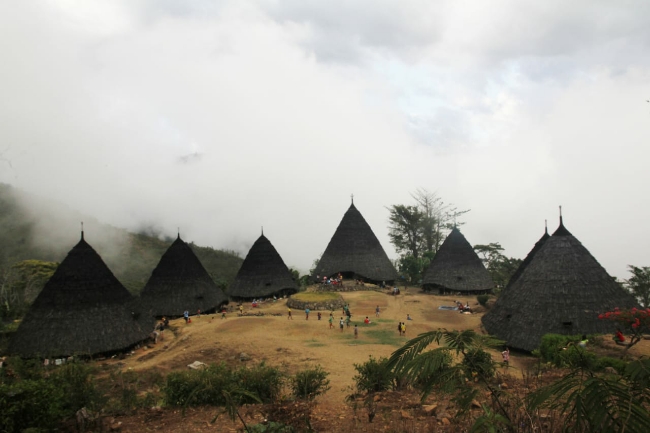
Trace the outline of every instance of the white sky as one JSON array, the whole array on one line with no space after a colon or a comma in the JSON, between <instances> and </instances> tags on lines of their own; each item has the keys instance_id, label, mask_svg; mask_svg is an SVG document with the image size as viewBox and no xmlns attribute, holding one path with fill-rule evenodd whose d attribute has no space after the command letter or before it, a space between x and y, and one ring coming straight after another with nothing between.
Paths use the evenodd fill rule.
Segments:
<instances>
[{"instance_id":1,"label":"white sky","mask_svg":"<svg viewBox=\"0 0 650 433\"><path fill-rule=\"evenodd\" d=\"M650 149L650 1L386 1L288 1L24 0L0 2L0 181L54 200L113 225L132 229L153 226L172 236L179 226L184 240L245 253L260 234L260 225L287 264L305 272L325 248L354 195L355 202L392 259L397 257L387 238L387 205L411 203L410 192L423 187L461 208L470 210L462 230L471 244L501 242L508 256L523 258L543 232L545 218L551 232L557 227L558 204L563 206L565 225L613 275L627 279L626 265L650 266L650 170L646 169ZM71 246L79 236L76 231L69 235Z\"/></svg>"}]
</instances>

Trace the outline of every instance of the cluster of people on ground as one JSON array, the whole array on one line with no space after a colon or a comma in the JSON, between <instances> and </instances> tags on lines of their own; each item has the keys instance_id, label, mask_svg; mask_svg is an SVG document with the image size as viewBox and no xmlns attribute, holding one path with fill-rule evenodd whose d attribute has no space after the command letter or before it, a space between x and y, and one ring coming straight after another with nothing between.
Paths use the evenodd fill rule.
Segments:
<instances>
[{"instance_id":1,"label":"cluster of people on ground","mask_svg":"<svg viewBox=\"0 0 650 433\"><path fill-rule=\"evenodd\" d=\"M464 306L462 302L458 301L456 301L456 305L458 309L461 314L466 313L472 314L470 313L473 313L468 301Z\"/></svg>"},{"instance_id":2,"label":"cluster of people on ground","mask_svg":"<svg viewBox=\"0 0 650 433\"><path fill-rule=\"evenodd\" d=\"M322 285L343 285L343 277L341 273L339 273L339 274L333 277L332 277L323 276L321 280L320 274L316 276L316 283L318 283Z\"/></svg>"}]
</instances>

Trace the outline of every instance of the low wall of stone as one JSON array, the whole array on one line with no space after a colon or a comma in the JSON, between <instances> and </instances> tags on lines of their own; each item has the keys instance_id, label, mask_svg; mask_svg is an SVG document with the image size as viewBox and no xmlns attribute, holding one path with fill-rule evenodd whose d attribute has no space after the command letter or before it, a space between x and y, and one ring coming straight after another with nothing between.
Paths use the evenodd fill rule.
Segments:
<instances>
[{"instance_id":1,"label":"low wall of stone","mask_svg":"<svg viewBox=\"0 0 650 433\"><path fill-rule=\"evenodd\" d=\"M338 309L342 309L345 303L342 297L337 298L339 299L319 302L308 301L304 301L290 297L287 301L287 306L295 310L302 311L308 308L312 311L322 310L327 311L333 311Z\"/></svg>"}]
</instances>

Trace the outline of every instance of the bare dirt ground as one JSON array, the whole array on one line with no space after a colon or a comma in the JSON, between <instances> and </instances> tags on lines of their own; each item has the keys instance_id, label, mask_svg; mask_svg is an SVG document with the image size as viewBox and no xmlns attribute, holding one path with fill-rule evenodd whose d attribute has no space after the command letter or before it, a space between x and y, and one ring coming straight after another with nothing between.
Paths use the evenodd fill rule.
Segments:
<instances>
[{"instance_id":1,"label":"bare dirt ground","mask_svg":"<svg viewBox=\"0 0 650 433\"><path fill-rule=\"evenodd\" d=\"M330 329L328 321L330 311L322 311L322 320L317 320L317 312L312 311L307 321L303 312L293 310L293 321L287 318L286 300L264 303L257 309L245 304L245 313L263 312L263 317L238 317L236 312L228 313L225 320L219 314L194 317L189 325L182 318L172 322L175 332L165 331L164 339L150 349L142 348L120 362L123 369L144 372L154 370L164 374L174 370L187 369L187 365L197 360L207 364L224 361L232 365L241 364L240 353L247 353L250 365L264 361L268 364L284 368L289 374L309 366L319 365L330 373L331 389L327 394L318 398L313 414L314 426L317 431L383 431L390 426L391 431L454 431L453 426L445 428L430 418L412 410L419 405L413 396L398 396L398 406L392 408L391 421L369 423L360 418L344 398L350 393L355 373L354 365L367 361L370 355L377 358L390 356L392 352L409 339L423 332L444 328L452 330L473 329L481 333L481 318L483 310L477 303L475 296L438 296L423 294L417 289L407 289L398 296L372 291L341 293L353 315L353 323L359 326L359 338L354 340L353 327L338 330L338 321L343 315L341 310L334 311L334 328ZM168 431L238 431L242 424L229 422L222 414L214 424L210 423L219 409L215 408L188 409L184 418L176 408L142 412L132 416L120 418L122 432ZM536 362L534 358L512 352L508 374L519 377ZM471 315L437 309L442 305L452 306L456 300L468 303L479 312ZM260 422L263 417L253 407L243 410L252 423ZM637 356L649 351L646 342L642 342L631 350L631 354ZM398 336L397 325L401 320L407 324L406 337ZM380 306L380 318L375 317L375 307ZM368 315L371 325L364 325L363 320ZM500 361L500 353L494 352L493 358ZM110 360L103 363L116 364L118 360ZM406 415L400 408L412 411ZM414 320L406 322L407 314Z\"/></svg>"}]
</instances>

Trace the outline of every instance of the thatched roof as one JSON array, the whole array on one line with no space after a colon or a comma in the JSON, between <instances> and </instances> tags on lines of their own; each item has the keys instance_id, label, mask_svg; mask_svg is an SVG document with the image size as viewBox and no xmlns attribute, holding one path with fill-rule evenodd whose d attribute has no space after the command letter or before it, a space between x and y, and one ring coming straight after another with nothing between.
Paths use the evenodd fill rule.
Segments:
<instances>
[{"instance_id":1,"label":"thatched roof","mask_svg":"<svg viewBox=\"0 0 650 433\"><path fill-rule=\"evenodd\" d=\"M228 290L229 297L239 299L245 299L264 298L276 295L280 296L293 294L298 291L297 284L281 257L268 239L262 234L251 247L235 279Z\"/></svg>"},{"instance_id":2,"label":"thatched roof","mask_svg":"<svg viewBox=\"0 0 650 433\"><path fill-rule=\"evenodd\" d=\"M175 317L183 315L183 311L187 310L194 315L199 309L203 312L211 312L228 301L223 291L214 282L188 244L181 239L180 234L163 255L144 288L141 294L141 303L151 310L156 317L165 316Z\"/></svg>"},{"instance_id":3,"label":"thatched roof","mask_svg":"<svg viewBox=\"0 0 650 433\"><path fill-rule=\"evenodd\" d=\"M515 272L511 277L505 289L506 290L513 285L520 276L523 271L530 263L535 255L541 248L546 241L551 236L548 234L548 230L545 226L545 231L541 238L537 241L532 249L521 263Z\"/></svg>"},{"instance_id":4,"label":"thatched roof","mask_svg":"<svg viewBox=\"0 0 650 433\"><path fill-rule=\"evenodd\" d=\"M488 272L480 259L470 244L458 229L454 227L443 243L423 276L423 290L438 290L442 293L447 292L478 293L484 293L493 289L494 284Z\"/></svg>"},{"instance_id":5,"label":"thatched roof","mask_svg":"<svg viewBox=\"0 0 650 433\"><path fill-rule=\"evenodd\" d=\"M25 357L51 357L75 355L91 355L122 350L130 347L147 338L154 325L153 318L132 309L135 304L134 299L116 278L93 248L84 240L82 231L81 240L68 254L47 283L30 308L11 341L9 349L10 353Z\"/></svg>"},{"instance_id":6,"label":"thatched roof","mask_svg":"<svg viewBox=\"0 0 650 433\"><path fill-rule=\"evenodd\" d=\"M589 252L564 226L561 218L560 225L554 234L545 241L514 283L497 300L493 307L483 316L482 321L487 331L515 348L531 351L538 347L544 334L551 333L575 335L612 332L612 323L598 319L598 314L612 310L616 307L627 308L637 306L637 301L614 280Z\"/></svg>"},{"instance_id":7,"label":"thatched roof","mask_svg":"<svg viewBox=\"0 0 650 433\"><path fill-rule=\"evenodd\" d=\"M332 276L339 273L364 279L369 282L394 281L397 277L397 272L372 230L361 214L352 203L342 219L320 260L314 272L313 277L319 276Z\"/></svg>"}]
</instances>

